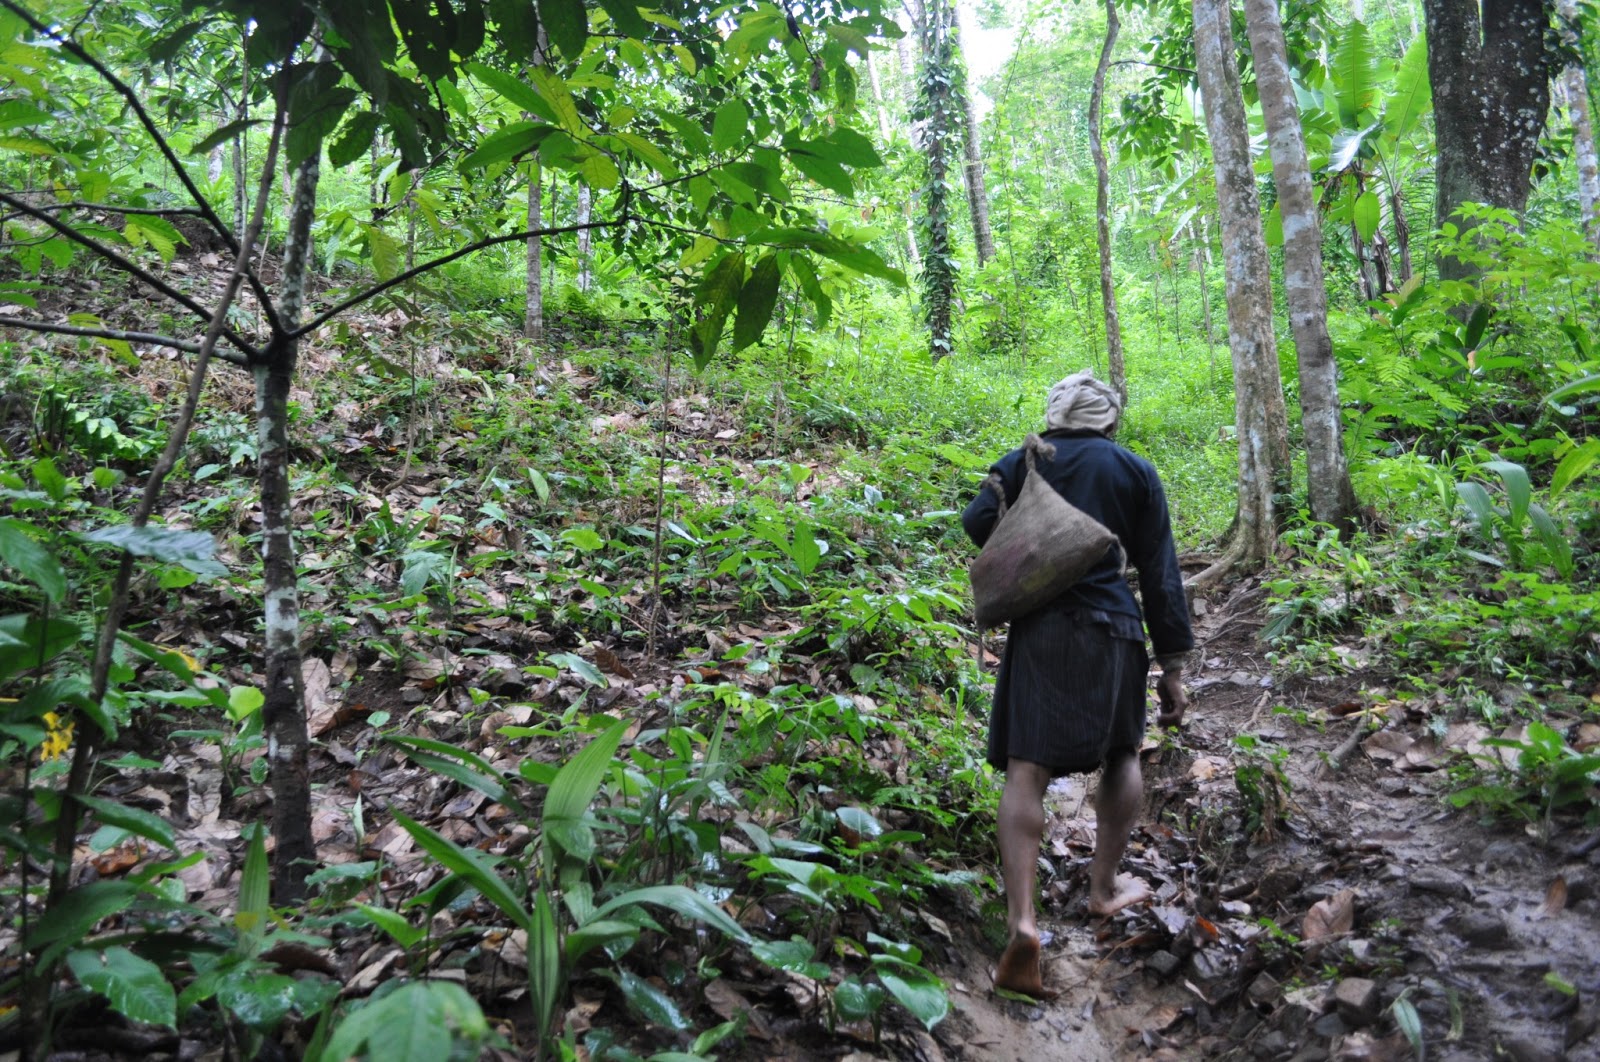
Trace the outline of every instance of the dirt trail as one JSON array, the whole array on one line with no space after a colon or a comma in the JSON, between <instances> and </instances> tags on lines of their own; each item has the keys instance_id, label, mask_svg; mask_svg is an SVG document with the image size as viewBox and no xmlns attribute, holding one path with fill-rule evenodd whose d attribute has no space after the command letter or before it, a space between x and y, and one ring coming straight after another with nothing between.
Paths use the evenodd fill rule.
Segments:
<instances>
[{"instance_id":1,"label":"dirt trail","mask_svg":"<svg viewBox=\"0 0 1600 1062\"><path fill-rule=\"evenodd\" d=\"M988 990L993 948L979 943L951 963L954 1015L938 1039L952 1058L999 1060L1242 1057L1303 1062L1354 1060L1600 1059L1596 1001L1600 989L1600 857L1593 830L1559 826L1545 842L1512 824L1485 825L1441 799L1453 787L1440 759L1415 763L1384 760L1386 740L1352 750L1334 770L1325 761L1362 722L1336 714L1386 686L1382 676L1355 674L1279 683L1271 674L1255 636L1259 626L1259 593L1244 587L1198 624L1202 663L1189 680L1195 702L1180 745L1146 752L1147 815L1130 848L1130 866L1157 890L1152 906L1097 925L1083 914L1094 810L1081 781L1053 788L1042 868L1047 982L1064 990L1060 999L1037 1007L999 998ZM1245 792L1258 792L1268 825L1244 841ZM1414 1013L1426 1054L1417 1054L1399 1022ZM1309 945L1325 915L1334 917L1333 934ZM1426 727L1401 720L1390 728L1413 736ZM1255 751L1240 747L1237 734L1256 739Z\"/></svg>"}]
</instances>

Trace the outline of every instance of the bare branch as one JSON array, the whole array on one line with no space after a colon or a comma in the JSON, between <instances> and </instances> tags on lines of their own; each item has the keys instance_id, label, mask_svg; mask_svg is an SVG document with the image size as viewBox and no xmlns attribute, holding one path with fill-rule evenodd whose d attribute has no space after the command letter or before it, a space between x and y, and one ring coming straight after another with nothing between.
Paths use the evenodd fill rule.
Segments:
<instances>
[{"instance_id":1,"label":"bare branch","mask_svg":"<svg viewBox=\"0 0 1600 1062\"><path fill-rule=\"evenodd\" d=\"M627 215L612 220L534 229L483 239L428 261L354 295L335 305L288 334L288 338L299 338L313 331L344 312L420 275L466 256L497 245L526 240L530 238L565 234L587 230L615 228L633 219Z\"/></svg>"},{"instance_id":2,"label":"bare branch","mask_svg":"<svg viewBox=\"0 0 1600 1062\"><path fill-rule=\"evenodd\" d=\"M237 239L216 213L209 201L199 189L166 139L159 130L137 94L131 87L74 40L71 34L63 35L52 29L15 0L0 0L0 6L18 16L36 32L56 42L64 50L91 68L127 102L154 143L196 204L202 218L218 233L229 250L237 254L239 247ZM267 292L252 271L248 277L270 325L277 331L278 323L275 308ZM226 338L239 345L230 332ZM200 315L209 319L209 314L201 310Z\"/></svg>"},{"instance_id":3,"label":"bare branch","mask_svg":"<svg viewBox=\"0 0 1600 1062\"><path fill-rule=\"evenodd\" d=\"M76 201L40 205L39 209L49 211L81 210L132 215L163 216L181 216L204 217L204 212L197 208L153 208L127 207L110 204Z\"/></svg>"},{"instance_id":4,"label":"bare branch","mask_svg":"<svg viewBox=\"0 0 1600 1062\"><path fill-rule=\"evenodd\" d=\"M1184 74L1190 77L1197 77L1197 72L1192 69L1177 66L1132 59L1112 61L1111 66L1128 66L1133 65L1146 67Z\"/></svg>"},{"instance_id":5,"label":"bare branch","mask_svg":"<svg viewBox=\"0 0 1600 1062\"><path fill-rule=\"evenodd\" d=\"M0 201L18 211L44 223L66 238L91 250L126 272L188 309L203 320L209 321L213 314L197 301L174 288L109 247L79 232L50 214L34 207L13 195L0 190ZM230 329L223 333L229 342L252 358L260 354L256 347ZM11 0L0 0L0 4L6 4Z\"/></svg>"},{"instance_id":6,"label":"bare branch","mask_svg":"<svg viewBox=\"0 0 1600 1062\"><path fill-rule=\"evenodd\" d=\"M0 315L0 327L10 327L36 332L143 343L190 353L197 353L200 349L200 344L157 334L104 328L82 327ZM217 356L233 364L243 366L248 365L248 360L243 354L228 352Z\"/></svg>"}]
</instances>

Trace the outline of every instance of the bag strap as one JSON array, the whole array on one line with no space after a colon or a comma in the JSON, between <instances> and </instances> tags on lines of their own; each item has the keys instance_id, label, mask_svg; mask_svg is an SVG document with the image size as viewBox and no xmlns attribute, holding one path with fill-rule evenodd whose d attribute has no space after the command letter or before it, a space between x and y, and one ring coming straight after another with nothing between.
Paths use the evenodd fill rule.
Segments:
<instances>
[{"instance_id":1,"label":"bag strap","mask_svg":"<svg viewBox=\"0 0 1600 1062\"><path fill-rule=\"evenodd\" d=\"M1027 475L1036 472L1036 456L1052 461L1056 453L1055 447L1041 439L1037 434L1030 433L1026 438L1022 447L1025 461L1024 483ZM996 526L1005 517L1009 508L1006 498L1003 479L998 472L991 472L983 484L985 488L991 489L997 497L998 507Z\"/></svg>"}]
</instances>

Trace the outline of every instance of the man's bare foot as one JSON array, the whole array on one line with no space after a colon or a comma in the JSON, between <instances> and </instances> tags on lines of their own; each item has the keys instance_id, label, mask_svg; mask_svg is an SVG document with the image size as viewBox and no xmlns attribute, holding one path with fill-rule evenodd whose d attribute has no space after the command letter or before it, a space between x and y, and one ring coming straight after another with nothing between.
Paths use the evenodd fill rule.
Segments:
<instances>
[{"instance_id":1,"label":"man's bare foot","mask_svg":"<svg viewBox=\"0 0 1600 1062\"><path fill-rule=\"evenodd\" d=\"M1028 933L1018 932L1013 934L1009 943L1000 960L994 976L995 985L999 988L1044 1000L1054 999L1059 993L1045 988L1042 982L1040 958L1040 943L1036 936Z\"/></svg>"},{"instance_id":2,"label":"man's bare foot","mask_svg":"<svg viewBox=\"0 0 1600 1062\"><path fill-rule=\"evenodd\" d=\"M1127 907L1147 901L1152 894L1144 881L1130 875L1120 874L1115 877L1110 895L1101 896L1091 892L1088 907L1089 914L1100 917L1109 916Z\"/></svg>"}]
</instances>

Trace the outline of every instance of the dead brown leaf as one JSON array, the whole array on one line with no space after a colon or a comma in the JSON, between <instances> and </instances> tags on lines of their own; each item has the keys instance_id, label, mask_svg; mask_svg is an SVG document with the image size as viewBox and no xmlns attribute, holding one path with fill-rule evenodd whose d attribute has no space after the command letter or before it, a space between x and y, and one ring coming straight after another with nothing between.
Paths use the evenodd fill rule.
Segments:
<instances>
[{"instance_id":1,"label":"dead brown leaf","mask_svg":"<svg viewBox=\"0 0 1600 1062\"><path fill-rule=\"evenodd\" d=\"M1561 912L1566 905L1568 897L1568 886L1564 876L1557 876L1548 888L1545 900L1538 912L1539 917L1551 917Z\"/></svg>"},{"instance_id":2,"label":"dead brown leaf","mask_svg":"<svg viewBox=\"0 0 1600 1062\"><path fill-rule=\"evenodd\" d=\"M738 1013L746 1013L748 1022L746 1032L757 1039L770 1040L772 1035L765 1018L744 996L727 981L719 978L706 985L704 992L707 1002L724 1021L734 1021Z\"/></svg>"},{"instance_id":3,"label":"dead brown leaf","mask_svg":"<svg viewBox=\"0 0 1600 1062\"><path fill-rule=\"evenodd\" d=\"M1354 925L1356 893L1355 888L1345 888L1334 895L1314 904L1305 916L1301 936L1308 942L1339 936L1351 932Z\"/></svg>"},{"instance_id":4,"label":"dead brown leaf","mask_svg":"<svg viewBox=\"0 0 1600 1062\"><path fill-rule=\"evenodd\" d=\"M1392 763L1403 758L1415 742L1410 736L1395 730L1383 730L1374 734L1363 742L1362 746L1369 757L1375 760Z\"/></svg>"},{"instance_id":5,"label":"dead brown leaf","mask_svg":"<svg viewBox=\"0 0 1600 1062\"><path fill-rule=\"evenodd\" d=\"M137 865L144 856L144 848L142 843L136 840L129 840L107 851L91 857L89 861L99 875L105 877L121 874Z\"/></svg>"},{"instance_id":6,"label":"dead brown leaf","mask_svg":"<svg viewBox=\"0 0 1600 1062\"><path fill-rule=\"evenodd\" d=\"M596 666L603 671L632 681L636 677L621 661L614 652L603 646L596 646L594 652Z\"/></svg>"}]
</instances>

